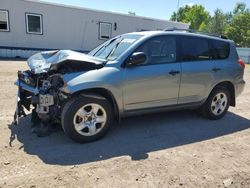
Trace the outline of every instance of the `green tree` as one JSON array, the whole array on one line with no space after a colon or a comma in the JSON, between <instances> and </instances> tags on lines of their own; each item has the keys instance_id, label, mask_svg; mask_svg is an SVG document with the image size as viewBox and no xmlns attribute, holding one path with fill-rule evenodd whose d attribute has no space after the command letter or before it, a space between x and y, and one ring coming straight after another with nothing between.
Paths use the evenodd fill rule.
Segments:
<instances>
[{"instance_id":1,"label":"green tree","mask_svg":"<svg viewBox=\"0 0 250 188\"><path fill-rule=\"evenodd\" d=\"M200 30L204 28L205 28L209 21L210 17L209 12L205 10L205 8L201 5L195 5L191 6L185 5L187 6L181 7L178 11L178 13L174 12L172 15L170 20L175 21L177 17L177 21L183 22L186 23L190 23L190 29Z\"/></svg>"},{"instance_id":2,"label":"green tree","mask_svg":"<svg viewBox=\"0 0 250 188\"><path fill-rule=\"evenodd\" d=\"M190 23L190 28L192 29L214 33L225 35L230 39L234 40L237 46L246 47L250 47L250 11L245 3L237 3L235 7L231 12L225 13L221 9L216 9L212 18L202 5L197 5L191 6L185 5L187 6L181 7L178 11L178 13L174 12L171 17L171 20L176 21L176 17L179 22Z\"/></svg>"},{"instance_id":3,"label":"green tree","mask_svg":"<svg viewBox=\"0 0 250 188\"><path fill-rule=\"evenodd\" d=\"M175 21L177 20L179 22L183 22L188 23L189 21L187 19L187 13L191 10L191 6L187 5L183 6L185 7L180 7L178 11L178 15L176 12L173 13L170 19L171 21Z\"/></svg>"},{"instance_id":4,"label":"green tree","mask_svg":"<svg viewBox=\"0 0 250 188\"><path fill-rule=\"evenodd\" d=\"M237 46L244 47L250 47L250 11L247 7L245 3L237 3L232 13L231 12L231 17L229 20L229 25L226 30L226 32L225 32L228 38L234 40Z\"/></svg>"},{"instance_id":5,"label":"green tree","mask_svg":"<svg viewBox=\"0 0 250 188\"><path fill-rule=\"evenodd\" d=\"M227 27L230 22L231 17L230 14L224 14L222 10L220 9L216 9L214 12L214 16L210 19L209 23L208 23L206 28L204 28L205 31L218 34L224 35Z\"/></svg>"},{"instance_id":6,"label":"green tree","mask_svg":"<svg viewBox=\"0 0 250 188\"><path fill-rule=\"evenodd\" d=\"M226 35L231 39L234 40L237 45L237 46L244 47L250 47L250 12L248 9L247 11L239 13L233 16L232 21L230 25L227 29L226 31Z\"/></svg>"},{"instance_id":7,"label":"green tree","mask_svg":"<svg viewBox=\"0 0 250 188\"><path fill-rule=\"evenodd\" d=\"M224 14L226 18L226 23L229 24L232 22L233 14L232 12L229 12Z\"/></svg>"},{"instance_id":8,"label":"green tree","mask_svg":"<svg viewBox=\"0 0 250 188\"><path fill-rule=\"evenodd\" d=\"M247 7L245 3L241 2L239 3L237 3L233 11L233 14L237 14L246 12L246 7Z\"/></svg>"}]
</instances>

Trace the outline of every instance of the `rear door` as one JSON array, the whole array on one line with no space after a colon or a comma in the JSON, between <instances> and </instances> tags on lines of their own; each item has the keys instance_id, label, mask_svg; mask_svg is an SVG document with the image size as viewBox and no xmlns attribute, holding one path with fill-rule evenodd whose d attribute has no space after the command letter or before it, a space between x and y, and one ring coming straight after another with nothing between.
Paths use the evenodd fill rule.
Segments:
<instances>
[{"instance_id":1,"label":"rear door","mask_svg":"<svg viewBox=\"0 0 250 188\"><path fill-rule=\"evenodd\" d=\"M206 98L207 93L213 84L213 76L214 72L212 71L213 67L212 61L212 57L210 49L209 40L205 38L200 37L188 36L182 36L180 41L181 59L182 76L181 81L179 97L178 104L182 104L195 102L199 102Z\"/></svg>"},{"instance_id":2,"label":"rear door","mask_svg":"<svg viewBox=\"0 0 250 188\"><path fill-rule=\"evenodd\" d=\"M236 62L237 60L237 55L236 53L234 58L229 58L230 50L230 46L229 42L218 40L210 40L210 44L212 55L212 60L213 58L212 64L212 68L213 72L214 80L218 82L223 81L228 81L232 79L232 77L236 77L236 75L233 75L232 72L235 72L235 66L237 66Z\"/></svg>"}]
</instances>

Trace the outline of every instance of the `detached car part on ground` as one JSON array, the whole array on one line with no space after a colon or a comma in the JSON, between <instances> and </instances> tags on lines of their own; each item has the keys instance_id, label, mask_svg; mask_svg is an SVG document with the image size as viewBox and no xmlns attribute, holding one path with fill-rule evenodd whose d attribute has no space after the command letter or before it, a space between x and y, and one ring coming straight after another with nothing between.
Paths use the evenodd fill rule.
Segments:
<instances>
[{"instance_id":1,"label":"detached car part on ground","mask_svg":"<svg viewBox=\"0 0 250 188\"><path fill-rule=\"evenodd\" d=\"M243 90L245 83L243 79L244 69L244 63L239 59L233 42L228 40L210 36L186 32L164 31L152 31L127 34L116 37L99 46L88 54L84 54L68 50L53 51L38 53L28 59L30 70L18 72L18 79L16 83L18 87L18 102L16 114L17 118L26 115L25 110L32 111L31 120L34 126L42 125L48 129L54 124L61 124L64 131L70 138L78 142L88 142L96 140L105 135L116 117L118 119L125 116L167 110L188 108L194 109L199 108L203 115L213 120L223 118L230 105L235 107L235 99ZM199 47L195 48L195 44L185 52L185 44L188 40L199 45L206 42L209 50L202 52ZM46 130L39 133L46 134Z\"/></svg>"}]
</instances>

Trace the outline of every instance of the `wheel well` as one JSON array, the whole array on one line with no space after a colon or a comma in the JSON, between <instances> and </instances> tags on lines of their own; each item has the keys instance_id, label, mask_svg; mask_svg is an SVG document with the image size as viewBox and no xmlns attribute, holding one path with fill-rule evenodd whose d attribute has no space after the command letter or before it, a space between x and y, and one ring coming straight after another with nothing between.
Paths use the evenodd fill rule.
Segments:
<instances>
[{"instance_id":1,"label":"wheel well","mask_svg":"<svg viewBox=\"0 0 250 188\"><path fill-rule=\"evenodd\" d=\"M235 95L235 89L233 84L229 81L225 81L223 82L222 82L218 84L214 87L214 89L219 87L223 87L228 89L230 93L230 106L234 106L234 108L236 104Z\"/></svg>"},{"instance_id":2,"label":"wheel well","mask_svg":"<svg viewBox=\"0 0 250 188\"><path fill-rule=\"evenodd\" d=\"M116 101L114 96L113 95L109 90L102 88L91 88L93 89L88 89L79 91L73 94L73 98L75 96L79 96L81 94L97 95L101 96L105 98L109 101L113 108L114 110L115 116L118 120L120 118L119 113L119 109Z\"/></svg>"}]
</instances>

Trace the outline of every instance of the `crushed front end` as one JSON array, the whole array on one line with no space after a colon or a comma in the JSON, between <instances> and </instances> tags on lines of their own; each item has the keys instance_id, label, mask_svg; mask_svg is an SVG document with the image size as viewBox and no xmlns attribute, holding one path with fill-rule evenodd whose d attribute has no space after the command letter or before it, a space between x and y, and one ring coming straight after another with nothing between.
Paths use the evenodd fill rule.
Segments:
<instances>
[{"instance_id":1,"label":"crushed front end","mask_svg":"<svg viewBox=\"0 0 250 188\"><path fill-rule=\"evenodd\" d=\"M25 111L32 111L31 119L32 123L32 127L37 127L41 128L41 126L48 126L48 124L53 124L60 123L61 110L63 105L69 97L61 92L60 88L64 87L64 82L61 74L55 74L49 75L45 73L37 75L34 74L30 71L22 71L24 72L18 71L18 80L15 82L18 87L18 96L16 116L17 118L19 117L26 116Z\"/></svg>"},{"instance_id":2,"label":"crushed front end","mask_svg":"<svg viewBox=\"0 0 250 188\"><path fill-rule=\"evenodd\" d=\"M63 92L63 88L67 85L62 77L66 74L70 74L74 72L82 72L90 70L102 68L104 63L95 59L90 56L76 52L67 50L63 51L57 51L43 52L35 55L28 59L28 64L31 70L22 71L18 71L18 78L15 84L18 86L17 106L15 115L16 123L19 117L26 116L25 111L32 111L31 120L33 128L38 127L41 131L34 131L42 135L47 131L48 131L49 125L60 124L61 118L61 113L64 105L72 96Z\"/></svg>"}]
</instances>

